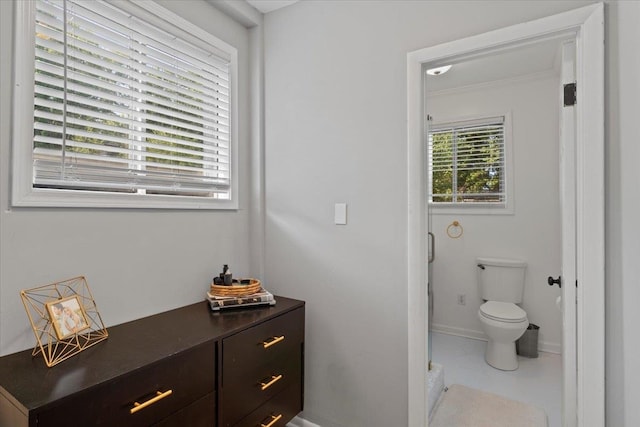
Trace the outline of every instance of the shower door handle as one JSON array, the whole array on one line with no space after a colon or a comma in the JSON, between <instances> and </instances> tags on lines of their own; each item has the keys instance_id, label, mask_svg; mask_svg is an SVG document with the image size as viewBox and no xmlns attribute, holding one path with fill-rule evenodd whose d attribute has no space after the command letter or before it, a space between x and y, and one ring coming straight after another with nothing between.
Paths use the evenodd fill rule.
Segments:
<instances>
[{"instance_id":1,"label":"shower door handle","mask_svg":"<svg viewBox=\"0 0 640 427\"><path fill-rule=\"evenodd\" d=\"M428 246L429 244L428 253L428 262L429 264L433 262L435 257L435 237L433 233L432 232L428 232Z\"/></svg>"}]
</instances>

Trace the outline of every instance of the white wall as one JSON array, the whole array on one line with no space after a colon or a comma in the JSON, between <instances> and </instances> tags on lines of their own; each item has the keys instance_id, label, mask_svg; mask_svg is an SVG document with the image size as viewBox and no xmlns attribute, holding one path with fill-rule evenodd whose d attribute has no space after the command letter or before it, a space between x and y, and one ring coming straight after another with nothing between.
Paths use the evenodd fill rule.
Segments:
<instances>
[{"instance_id":1,"label":"white wall","mask_svg":"<svg viewBox=\"0 0 640 427\"><path fill-rule=\"evenodd\" d=\"M0 108L0 242L0 354L12 353L35 345L35 339L19 295L21 290L80 275L86 276L104 322L108 326L205 299L204 295L212 276L218 272L224 262L230 264L234 274L250 275L248 210L250 206L249 185L248 120L240 121L240 211L103 210L95 209L15 209L10 206L10 157L11 143L13 19L15 2L1 1L0 80L1 85ZM239 49L240 111L243 118L249 115L248 64L248 31L204 1L165 1L161 4Z\"/></svg>"},{"instance_id":2,"label":"white wall","mask_svg":"<svg viewBox=\"0 0 640 427\"><path fill-rule=\"evenodd\" d=\"M441 92L428 96L428 112L434 119L434 124L456 118L511 113L511 145L514 194L514 214L473 214L467 209L458 209L457 214L445 214L436 207L432 208L432 230L436 239L436 257L432 266L434 302L433 325L434 330L485 339L477 313L482 301L478 291L476 257L501 257L522 259L527 262L524 298L522 306L527 313L529 321L540 326L540 349L557 352L561 351L562 323L561 314L554 301L562 293L557 286L549 287L546 280L549 275L556 277L560 274L561 255L559 189L559 115L560 83L558 74L551 71L506 81ZM454 220L459 221L464 231L461 237L452 240L445 231ZM457 294L466 294L466 305L457 305Z\"/></svg>"},{"instance_id":3,"label":"white wall","mask_svg":"<svg viewBox=\"0 0 640 427\"><path fill-rule=\"evenodd\" d=\"M517 2L303 1L265 16L266 158L266 279L272 290L307 300L307 322L304 417L325 427L396 426L407 425L407 249L406 53L410 51L578 7L585 2ZM336 202L349 203L349 222L345 227L333 225L333 207Z\"/></svg>"}]
</instances>

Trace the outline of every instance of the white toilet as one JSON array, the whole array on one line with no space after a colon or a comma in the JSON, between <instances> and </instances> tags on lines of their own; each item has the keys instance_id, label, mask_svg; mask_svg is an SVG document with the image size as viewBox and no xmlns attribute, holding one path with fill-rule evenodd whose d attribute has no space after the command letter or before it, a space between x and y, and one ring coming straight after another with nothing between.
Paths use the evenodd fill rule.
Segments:
<instances>
[{"instance_id":1,"label":"white toilet","mask_svg":"<svg viewBox=\"0 0 640 427\"><path fill-rule=\"evenodd\" d=\"M481 298L485 301L479 309L478 314L484 332L489 337L485 355L485 359L488 364L500 370L514 370L518 368L515 341L523 335L529 324L526 312L516 304L521 303L523 298L526 263L521 260L497 258L477 258L478 274L478 283Z\"/></svg>"}]
</instances>

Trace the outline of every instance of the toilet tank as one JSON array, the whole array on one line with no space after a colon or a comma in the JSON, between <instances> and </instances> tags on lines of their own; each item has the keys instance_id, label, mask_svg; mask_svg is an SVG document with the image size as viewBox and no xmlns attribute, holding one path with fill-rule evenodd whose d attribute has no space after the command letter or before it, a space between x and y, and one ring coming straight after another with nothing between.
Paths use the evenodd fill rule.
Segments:
<instances>
[{"instance_id":1,"label":"toilet tank","mask_svg":"<svg viewBox=\"0 0 640 427\"><path fill-rule=\"evenodd\" d=\"M483 300L517 303L521 303L524 289L526 262L517 259L497 258L489 258L479 257L477 260L478 282L480 295Z\"/></svg>"}]
</instances>

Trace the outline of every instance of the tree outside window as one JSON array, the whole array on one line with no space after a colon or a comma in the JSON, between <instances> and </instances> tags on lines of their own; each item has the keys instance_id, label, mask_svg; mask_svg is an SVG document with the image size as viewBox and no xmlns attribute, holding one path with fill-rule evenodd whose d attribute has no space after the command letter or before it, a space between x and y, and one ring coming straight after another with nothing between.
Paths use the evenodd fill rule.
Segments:
<instances>
[{"instance_id":1,"label":"tree outside window","mask_svg":"<svg viewBox=\"0 0 640 427\"><path fill-rule=\"evenodd\" d=\"M429 200L433 203L461 204L466 203L497 203L502 204L506 203L505 180L505 157L504 118L487 122L470 124L462 122L449 124L445 126L433 126L429 133L429 153L431 181L431 192Z\"/></svg>"}]
</instances>

